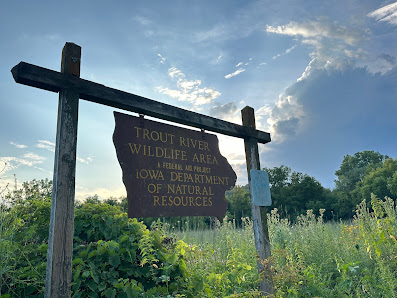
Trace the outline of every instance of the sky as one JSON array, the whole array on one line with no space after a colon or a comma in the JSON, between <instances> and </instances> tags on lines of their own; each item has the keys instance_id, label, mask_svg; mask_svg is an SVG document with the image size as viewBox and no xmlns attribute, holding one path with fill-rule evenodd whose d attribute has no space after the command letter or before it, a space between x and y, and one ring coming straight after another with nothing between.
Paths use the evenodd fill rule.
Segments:
<instances>
[{"instance_id":1,"label":"sky","mask_svg":"<svg viewBox=\"0 0 397 298\"><path fill-rule=\"evenodd\" d=\"M0 12L0 189L20 187L22 182L37 179L52 179L54 163L58 94L18 84L13 80L10 69L21 61L59 71L62 49L66 41L82 46L81 78L203 114L241 124L241 109L248 105L254 108L257 128L271 133L272 143L259 145L261 166L270 168L282 165L314 177L325 187L334 188L335 173L345 155L365 150L373 150L397 158L397 1L353 0L317 1L311 0L259 1L215 0L187 1L118 1L87 0L62 2L46 1L5 1ZM114 128L113 108L80 100L77 149L76 198L80 200L96 194L101 198L125 196L126 192L112 139ZM235 170L240 186L247 183L244 144L241 139L218 135L220 150Z\"/></svg>"}]
</instances>

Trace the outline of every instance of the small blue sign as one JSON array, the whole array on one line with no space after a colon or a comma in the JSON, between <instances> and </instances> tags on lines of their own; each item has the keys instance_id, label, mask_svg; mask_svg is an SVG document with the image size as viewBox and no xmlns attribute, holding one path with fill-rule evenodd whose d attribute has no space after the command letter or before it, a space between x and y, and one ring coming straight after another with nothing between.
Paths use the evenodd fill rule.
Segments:
<instances>
[{"instance_id":1,"label":"small blue sign","mask_svg":"<svg viewBox=\"0 0 397 298\"><path fill-rule=\"evenodd\" d=\"M271 206L272 203L271 198L268 173L266 171L260 170L251 169L250 171L251 181L251 191L253 199L253 203L257 206Z\"/></svg>"}]
</instances>

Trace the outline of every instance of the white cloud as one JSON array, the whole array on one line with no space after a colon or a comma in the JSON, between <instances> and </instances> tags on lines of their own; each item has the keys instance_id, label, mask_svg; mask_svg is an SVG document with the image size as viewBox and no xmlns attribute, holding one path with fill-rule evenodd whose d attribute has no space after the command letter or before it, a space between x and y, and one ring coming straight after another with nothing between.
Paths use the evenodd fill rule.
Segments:
<instances>
[{"instance_id":1,"label":"white cloud","mask_svg":"<svg viewBox=\"0 0 397 298\"><path fill-rule=\"evenodd\" d=\"M365 37L365 32L362 30L349 28L345 26L341 25L336 22L331 22L326 19L321 19L318 21L310 21L302 23L298 23L293 21L286 25L280 26L275 27L267 25L266 30L267 32L285 35L294 36L300 36L306 39L315 38L321 38L325 37L331 39L338 39L343 41L349 45L353 45Z\"/></svg>"},{"instance_id":2,"label":"white cloud","mask_svg":"<svg viewBox=\"0 0 397 298\"><path fill-rule=\"evenodd\" d=\"M271 113L272 109L270 105L266 104L266 105L260 108L256 111L255 110L255 115L261 117L265 116L269 116Z\"/></svg>"},{"instance_id":3,"label":"white cloud","mask_svg":"<svg viewBox=\"0 0 397 298\"><path fill-rule=\"evenodd\" d=\"M236 184L243 185L247 184L247 171L245 154L244 143L243 139L218 134L220 152L223 156L227 158L228 163L232 166L233 170L236 172L237 178ZM240 117L240 124L241 122L241 115Z\"/></svg>"},{"instance_id":4,"label":"white cloud","mask_svg":"<svg viewBox=\"0 0 397 298\"><path fill-rule=\"evenodd\" d=\"M393 154L397 145L397 139L393 137L397 128L397 121L395 115L397 108L396 91L397 66L384 75L378 73L374 74L363 68L348 64L342 69L330 65L320 68L312 68L306 77L290 86L281 94L277 103L271 110L270 116L267 118L268 108L264 107L265 112L260 122L266 122L270 128L272 142L265 145L270 148L272 154L266 153L261 156L263 163L272 166L283 164L291 166L297 170L314 176L321 181L328 181L328 188L335 178L333 174L344 155L366 150L374 150L386 154Z\"/></svg>"},{"instance_id":5,"label":"white cloud","mask_svg":"<svg viewBox=\"0 0 397 298\"><path fill-rule=\"evenodd\" d=\"M205 104L211 103L215 99L221 95L221 93L212 88L204 87L200 87L202 83L201 80L189 80L185 79L185 75L177 68L173 67L168 70L168 73L170 77L177 80L177 89L172 89L160 86L155 88L156 91L160 93L165 94L180 101L190 102L195 107Z\"/></svg>"},{"instance_id":6,"label":"white cloud","mask_svg":"<svg viewBox=\"0 0 397 298\"><path fill-rule=\"evenodd\" d=\"M91 155L85 158L82 158L79 156L76 157L76 160L79 162L87 164L91 163L93 160L93 156Z\"/></svg>"},{"instance_id":7,"label":"white cloud","mask_svg":"<svg viewBox=\"0 0 397 298\"><path fill-rule=\"evenodd\" d=\"M374 73L380 72L382 75L387 73L391 71L397 64L397 58L394 56L387 54L383 53L379 55L378 55L374 58L368 61L367 62L367 66L368 70Z\"/></svg>"},{"instance_id":8,"label":"white cloud","mask_svg":"<svg viewBox=\"0 0 397 298\"><path fill-rule=\"evenodd\" d=\"M46 173L52 176L53 174L53 172L40 167L34 166L34 168Z\"/></svg>"},{"instance_id":9,"label":"white cloud","mask_svg":"<svg viewBox=\"0 0 397 298\"><path fill-rule=\"evenodd\" d=\"M5 173L13 170L22 166L34 167L37 164L41 164L46 159L33 154L29 156L24 158L12 157L0 157L0 162L5 165L4 166L3 172Z\"/></svg>"},{"instance_id":10,"label":"white cloud","mask_svg":"<svg viewBox=\"0 0 397 298\"><path fill-rule=\"evenodd\" d=\"M388 23L392 25L397 25L397 2L395 2L388 5L382 7L369 13L367 16L373 18L375 18L377 21L384 22Z\"/></svg>"},{"instance_id":11,"label":"white cloud","mask_svg":"<svg viewBox=\"0 0 397 298\"><path fill-rule=\"evenodd\" d=\"M55 146L56 144L52 142L44 140L38 140L38 142L35 147L48 150L49 151L55 153ZM87 164L93 161L93 157L94 156L90 155L86 158L83 158L79 156L76 157L76 160L79 162ZM30 158L34 157L32 156L37 156L36 154L30 153Z\"/></svg>"},{"instance_id":12,"label":"white cloud","mask_svg":"<svg viewBox=\"0 0 397 298\"><path fill-rule=\"evenodd\" d=\"M49 141L43 140L38 140L38 144L36 144L36 147L39 148L45 149L52 152L55 152L55 143Z\"/></svg>"},{"instance_id":13,"label":"white cloud","mask_svg":"<svg viewBox=\"0 0 397 298\"><path fill-rule=\"evenodd\" d=\"M226 121L237 123L241 123L240 109L239 108L235 102L231 102L221 105L216 105L212 107L209 111L209 115Z\"/></svg>"},{"instance_id":14,"label":"white cloud","mask_svg":"<svg viewBox=\"0 0 397 298\"><path fill-rule=\"evenodd\" d=\"M349 128L359 135L364 131L385 130L382 126L390 129L397 128L397 123L390 112L397 109L397 103L394 98L395 87L394 82L397 71L396 67L386 75L372 74L365 68L358 68L351 64L346 64L343 69L336 68L330 64L322 68L318 67L308 70L305 76L284 91L271 111L270 116L267 120L273 140L277 143L304 131L318 131L319 127L323 127L325 136L335 131L342 136L347 135ZM269 111L267 106L264 110L268 115ZM317 62L312 60L312 64Z\"/></svg>"},{"instance_id":15,"label":"white cloud","mask_svg":"<svg viewBox=\"0 0 397 298\"><path fill-rule=\"evenodd\" d=\"M152 24L152 21L146 17L142 16L135 16L134 19L135 21L144 26L148 26L148 25Z\"/></svg>"},{"instance_id":16,"label":"white cloud","mask_svg":"<svg viewBox=\"0 0 397 298\"><path fill-rule=\"evenodd\" d=\"M302 106L296 96L290 95L284 93L280 95L278 100L273 108L269 111L268 107L264 107L259 110L268 113L270 112L270 116L267 121L272 138L273 142L282 142L286 136L293 136L299 128L301 124L300 122L304 116L304 110Z\"/></svg>"},{"instance_id":17,"label":"white cloud","mask_svg":"<svg viewBox=\"0 0 397 298\"><path fill-rule=\"evenodd\" d=\"M292 47L287 49L285 52L287 54L289 54L292 50L296 48L297 45L296 45L292 46Z\"/></svg>"},{"instance_id":18,"label":"white cloud","mask_svg":"<svg viewBox=\"0 0 397 298\"><path fill-rule=\"evenodd\" d=\"M24 153L23 157L31 160L37 161L37 163L42 163L45 159L46 161L46 158L38 155L34 153L30 152L25 154Z\"/></svg>"},{"instance_id":19,"label":"white cloud","mask_svg":"<svg viewBox=\"0 0 397 298\"><path fill-rule=\"evenodd\" d=\"M285 52L275 55L272 59L275 59L281 56L288 54L294 49L295 49L297 45L295 45L291 47L286 50Z\"/></svg>"},{"instance_id":20,"label":"white cloud","mask_svg":"<svg viewBox=\"0 0 397 298\"><path fill-rule=\"evenodd\" d=\"M96 195L101 199L107 199L111 197L115 197L117 198L122 197L126 197L126 191L124 187L120 187L112 189L100 187L99 188L89 189L85 188L77 187L75 197L77 201L83 201L88 197L90 197Z\"/></svg>"},{"instance_id":21,"label":"white cloud","mask_svg":"<svg viewBox=\"0 0 397 298\"><path fill-rule=\"evenodd\" d=\"M17 148L22 149L27 148L27 146L22 144L18 144L14 142L10 141L10 144L15 146Z\"/></svg>"},{"instance_id":22,"label":"white cloud","mask_svg":"<svg viewBox=\"0 0 397 298\"><path fill-rule=\"evenodd\" d=\"M334 67L343 67L346 59L364 59L367 54L364 50L358 47L359 42L367 38L369 31L358 28L349 28L334 21L333 22L326 18L320 18L315 21L306 21L301 23L291 22L289 24L275 27L267 25L266 32L291 36L301 40L302 43L309 46L312 50L310 55L312 59L316 59L317 63L323 65L330 61ZM291 47L286 54L293 50ZM273 59L279 57L277 54ZM312 64L312 68L315 66Z\"/></svg>"},{"instance_id":23,"label":"white cloud","mask_svg":"<svg viewBox=\"0 0 397 298\"><path fill-rule=\"evenodd\" d=\"M232 73L225 75L225 78L228 79L232 78L232 77L236 76L245 71L245 69L241 68L239 68L239 69Z\"/></svg>"},{"instance_id":24,"label":"white cloud","mask_svg":"<svg viewBox=\"0 0 397 298\"><path fill-rule=\"evenodd\" d=\"M239 66L243 65L243 62L239 62L236 66L236 68L241 67Z\"/></svg>"},{"instance_id":25,"label":"white cloud","mask_svg":"<svg viewBox=\"0 0 397 298\"><path fill-rule=\"evenodd\" d=\"M179 77L182 78L186 76L178 69L174 67L168 70L168 73L171 78L177 78Z\"/></svg>"},{"instance_id":26,"label":"white cloud","mask_svg":"<svg viewBox=\"0 0 397 298\"><path fill-rule=\"evenodd\" d=\"M165 63L166 59L167 58L164 58L159 52L157 55L160 59L160 63L163 64Z\"/></svg>"}]
</instances>

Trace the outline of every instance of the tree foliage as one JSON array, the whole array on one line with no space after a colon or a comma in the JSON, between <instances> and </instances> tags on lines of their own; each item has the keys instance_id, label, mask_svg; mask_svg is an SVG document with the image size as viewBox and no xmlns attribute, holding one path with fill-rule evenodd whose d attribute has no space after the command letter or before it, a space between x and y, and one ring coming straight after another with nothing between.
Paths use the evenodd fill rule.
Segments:
<instances>
[{"instance_id":1,"label":"tree foliage","mask_svg":"<svg viewBox=\"0 0 397 298\"><path fill-rule=\"evenodd\" d=\"M355 196L355 201L360 201L365 200L370 202L371 198L371 193L381 198L388 197L396 197L397 183L397 159L393 159L389 158L380 166L371 170L357 185L355 189L352 192L354 198Z\"/></svg>"},{"instance_id":2,"label":"tree foliage","mask_svg":"<svg viewBox=\"0 0 397 298\"><path fill-rule=\"evenodd\" d=\"M393 168L391 159L387 155L383 155L378 152L370 151L356 152L353 156L347 155L345 156L339 168L335 173L338 179L335 182L335 189L333 192L335 197L335 201L334 205L337 211L338 217L345 218L352 218L355 208L362 200L370 201L372 192L381 197L394 196L390 189L394 189L392 185L388 186L393 180L393 176L395 169Z\"/></svg>"},{"instance_id":3,"label":"tree foliage","mask_svg":"<svg viewBox=\"0 0 397 298\"><path fill-rule=\"evenodd\" d=\"M384 161L389 157L381 154L379 152L369 151L356 152L353 156L348 154L344 156L344 158L339 169L335 173L338 179L335 181L336 191L349 192L355 189L357 183L361 181L367 173L376 168L381 166Z\"/></svg>"},{"instance_id":4,"label":"tree foliage","mask_svg":"<svg viewBox=\"0 0 397 298\"><path fill-rule=\"evenodd\" d=\"M324 188L319 181L309 175L298 172L292 172L290 168L282 165L271 169L265 168L269 175L269 181L271 186L272 208L276 208L285 214L285 215L294 216L304 213L309 209L315 210L317 213L319 209L326 209L327 213L324 217L331 217L332 195L330 190Z\"/></svg>"},{"instance_id":5,"label":"tree foliage","mask_svg":"<svg viewBox=\"0 0 397 298\"><path fill-rule=\"evenodd\" d=\"M240 186L236 185L232 190L226 192L226 197L228 204L227 210L227 214L228 218L234 218L240 226L241 223L241 219L245 217L251 217L251 205L250 198L249 189L248 185L244 186Z\"/></svg>"}]
</instances>

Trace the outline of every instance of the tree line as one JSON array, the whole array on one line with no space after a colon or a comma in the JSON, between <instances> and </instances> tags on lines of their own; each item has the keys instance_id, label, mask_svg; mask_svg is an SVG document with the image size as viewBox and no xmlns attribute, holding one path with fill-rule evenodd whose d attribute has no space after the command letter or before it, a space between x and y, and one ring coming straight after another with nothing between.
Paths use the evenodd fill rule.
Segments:
<instances>
[{"instance_id":1,"label":"tree line","mask_svg":"<svg viewBox=\"0 0 397 298\"><path fill-rule=\"evenodd\" d=\"M272 199L272 204L269 209L277 208L279 213L283 216L293 220L299 215L305 213L308 209L319 215L319 209L325 209L323 217L327 220L352 219L358 204L365 200L370 203L372 193L381 198L388 197L397 198L397 158L394 159L375 151L363 151L350 155L345 155L338 169L335 173L336 177L334 189L324 188L316 178L304 173L292 171L290 167L283 165L276 167L262 169L268 172ZM235 219L237 224L241 223L241 218L251 216L251 207L249 191L249 184L241 186L236 186L231 190L226 192L226 198L228 204L226 216L230 219ZM203 217L193 218L166 218L167 222L175 226L189 225L189 227L203 227L211 224L211 219ZM125 211L128 203L125 198L120 200L111 198L104 201L110 204L122 205ZM141 218L148 226L158 218ZM99 198L94 196L86 200L99 201Z\"/></svg>"},{"instance_id":2,"label":"tree line","mask_svg":"<svg viewBox=\"0 0 397 298\"><path fill-rule=\"evenodd\" d=\"M345 155L339 169L335 172L336 178L333 190L323 187L317 179L301 172L294 172L287 166L282 165L274 168L263 168L268 172L271 190L272 204L271 208L277 208L281 214L292 219L310 209L318 213L320 209L325 209L324 218L329 219L351 219L358 204L364 200L370 202L372 193L381 198L386 197L397 198L397 160L373 151L363 151L350 155ZM229 216L237 218L251 215L249 197L249 186L237 186L227 194Z\"/></svg>"},{"instance_id":3,"label":"tree line","mask_svg":"<svg viewBox=\"0 0 397 298\"><path fill-rule=\"evenodd\" d=\"M364 151L349 155L345 155L339 168L335 173L336 177L334 189L324 188L317 179L304 173L292 171L290 167L283 165L272 168L263 168L268 172L272 199L272 204L268 210L276 208L282 216L293 220L299 215L311 209L315 213L319 214L319 209L325 209L323 217L327 220L351 219L355 212L356 206L364 200L370 202L372 193L381 198L388 197L397 198L397 158L394 159L374 151ZM251 217L251 207L249 191L249 185L236 186L225 194L228 204L226 216L230 219L235 219L237 224L241 223L241 217ZM23 200L39 196L51 200L52 181L48 180L24 182L22 188L14 192L12 196ZM214 223L214 219L207 217L172 217L161 219L174 227L187 228L203 228ZM118 206L127 213L127 199L111 197L103 201L95 194L94 196L86 198L85 203L106 203L113 206ZM157 218L139 218L148 226L159 219ZM76 202L76 207L79 208L83 202Z\"/></svg>"}]
</instances>

